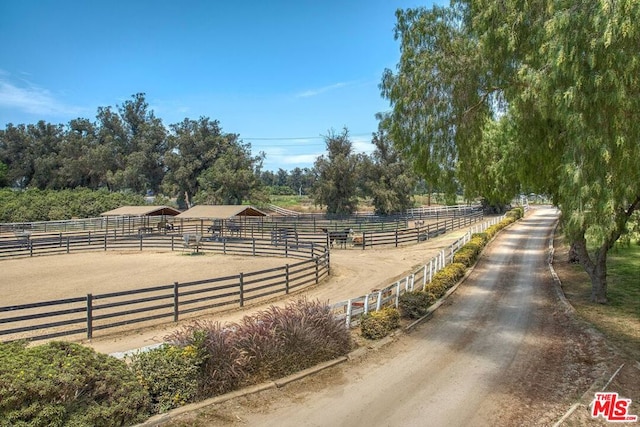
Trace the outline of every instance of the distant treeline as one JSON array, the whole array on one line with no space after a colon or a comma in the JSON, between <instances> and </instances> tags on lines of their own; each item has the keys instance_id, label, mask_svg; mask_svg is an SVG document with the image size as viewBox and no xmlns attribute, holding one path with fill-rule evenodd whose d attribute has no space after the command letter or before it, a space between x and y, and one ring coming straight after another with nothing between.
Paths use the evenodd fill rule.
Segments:
<instances>
[{"instance_id":1,"label":"distant treeline","mask_svg":"<svg viewBox=\"0 0 640 427\"><path fill-rule=\"evenodd\" d=\"M71 190L43 190L32 188L22 191L5 188L0 190L0 222L24 222L43 221L98 217L102 213L126 205L145 205L145 200L143 196L127 192L111 192L105 189L97 190L84 189L80 188Z\"/></svg>"},{"instance_id":2,"label":"distant treeline","mask_svg":"<svg viewBox=\"0 0 640 427\"><path fill-rule=\"evenodd\" d=\"M358 198L370 198L378 213L384 214L405 210L412 205L412 197L419 183L410 166L394 149L383 128L371 136L375 150L371 156L355 153L346 128L340 134L332 131L325 137L327 155L318 156L312 168L296 168L289 172L281 169L275 172L262 170L265 154L252 155L250 144L244 143L237 134L223 132L219 122L205 117L195 120L187 118L166 128L150 109L144 94L139 93L116 107L98 107L95 120L76 118L65 125L40 122L33 124L8 124L0 133L0 186L20 192L28 189L34 193L4 193L10 201L3 201L1 221L31 221L96 215L112 206L111 202L127 197L139 200L144 196L153 195L173 203L180 208L187 208L195 204L241 204L245 202L260 205L268 202L270 195L309 195L317 206L326 207L327 213L348 214L356 210ZM73 194L85 195L86 191L100 191L99 195L114 194L100 203L94 201L62 204L50 203ZM33 208L18 208L16 199L34 203ZM59 196L49 192L38 193L35 190L62 191ZM67 190L82 189L76 193ZM47 202L37 199L47 197Z\"/></svg>"}]
</instances>

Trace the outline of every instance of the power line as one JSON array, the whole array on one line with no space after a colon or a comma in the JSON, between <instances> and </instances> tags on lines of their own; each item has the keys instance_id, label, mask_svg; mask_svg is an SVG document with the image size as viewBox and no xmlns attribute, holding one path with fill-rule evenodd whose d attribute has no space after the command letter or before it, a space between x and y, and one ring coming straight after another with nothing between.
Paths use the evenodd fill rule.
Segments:
<instances>
[{"instance_id":1,"label":"power line","mask_svg":"<svg viewBox=\"0 0 640 427\"><path fill-rule=\"evenodd\" d=\"M246 140L257 140L255 141L262 140L267 141L288 140L297 140L320 139L325 139L325 136L311 136L289 137L242 137L241 135L241 139ZM360 133L358 134L348 134L349 137L368 136L372 134L368 133Z\"/></svg>"}]
</instances>

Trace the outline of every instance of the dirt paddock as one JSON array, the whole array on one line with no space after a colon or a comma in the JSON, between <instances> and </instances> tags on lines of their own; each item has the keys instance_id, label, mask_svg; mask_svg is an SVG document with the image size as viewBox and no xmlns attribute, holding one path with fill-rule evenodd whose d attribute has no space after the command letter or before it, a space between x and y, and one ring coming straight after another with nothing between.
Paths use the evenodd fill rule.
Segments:
<instances>
[{"instance_id":1,"label":"dirt paddock","mask_svg":"<svg viewBox=\"0 0 640 427\"><path fill-rule=\"evenodd\" d=\"M0 260L1 275L0 288L2 295L0 306L6 306L75 297L82 297L89 293L98 294L191 281L215 278L283 266L301 261L293 258L236 256L210 253L194 256L176 252L141 250L65 254L18 259ZM426 262L468 231L463 229L448 233L432 240L397 248L392 247L361 250L356 248L331 250L331 275L317 286L300 291L296 295L331 303L342 301L379 289L403 277L418 266ZM119 352L161 342L164 336L179 326L172 322L158 321L156 327L137 330L116 328L96 334L89 345L105 353ZM215 319L222 322L239 320L249 310L265 309L271 302L254 307L247 307L243 310L233 309L215 315ZM285 303L288 298L280 297L281 303Z\"/></svg>"},{"instance_id":2,"label":"dirt paddock","mask_svg":"<svg viewBox=\"0 0 640 427\"><path fill-rule=\"evenodd\" d=\"M161 285L207 279L239 274L282 266L299 261L291 258L238 256L217 254L191 255L186 252L146 251L115 251L69 254L5 260L1 261L2 275L2 283L0 287L2 294L0 305L5 306L84 296L89 293L98 294L136 289Z\"/></svg>"}]
</instances>

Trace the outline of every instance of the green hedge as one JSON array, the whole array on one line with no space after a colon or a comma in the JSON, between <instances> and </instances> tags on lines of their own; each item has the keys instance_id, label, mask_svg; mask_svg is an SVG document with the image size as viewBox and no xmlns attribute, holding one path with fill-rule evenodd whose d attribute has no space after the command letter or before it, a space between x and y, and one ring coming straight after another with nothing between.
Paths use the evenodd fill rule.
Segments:
<instances>
[{"instance_id":1,"label":"green hedge","mask_svg":"<svg viewBox=\"0 0 640 427\"><path fill-rule=\"evenodd\" d=\"M0 343L0 426L97 426L101 427L131 425L144 420L152 413L148 394L123 361L98 353L91 349L77 344L61 342L53 342L28 348L24 342Z\"/></svg>"},{"instance_id":2,"label":"green hedge","mask_svg":"<svg viewBox=\"0 0 640 427\"><path fill-rule=\"evenodd\" d=\"M196 400L200 389L201 369L206 357L196 346L186 346L181 348L176 346L166 344L158 348L136 354L131 357L130 366L136 377L150 395L155 412L160 413Z\"/></svg>"},{"instance_id":3,"label":"green hedge","mask_svg":"<svg viewBox=\"0 0 640 427\"><path fill-rule=\"evenodd\" d=\"M420 318L427 314L428 307L435 302L437 298L432 294L422 291L410 291L412 292L407 292L399 296L398 301L398 305L402 318L415 319Z\"/></svg>"},{"instance_id":4,"label":"green hedge","mask_svg":"<svg viewBox=\"0 0 640 427\"><path fill-rule=\"evenodd\" d=\"M375 340L380 339L388 335L390 332L399 327L400 317L400 312L396 309L392 307L386 307L380 310L368 313L362 316L360 324L362 337Z\"/></svg>"}]
</instances>

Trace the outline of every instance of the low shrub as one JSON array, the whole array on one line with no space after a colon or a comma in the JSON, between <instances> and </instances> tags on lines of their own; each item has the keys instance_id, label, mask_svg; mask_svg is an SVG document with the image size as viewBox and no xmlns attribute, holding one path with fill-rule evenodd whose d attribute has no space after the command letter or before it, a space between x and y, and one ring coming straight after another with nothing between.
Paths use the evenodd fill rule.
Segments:
<instances>
[{"instance_id":1,"label":"low shrub","mask_svg":"<svg viewBox=\"0 0 640 427\"><path fill-rule=\"evenodd\" d=\"M376 340L383 338L389 334L390 332L399 327L400 317L400 312L396 309L392 307L386 307L380 310L368 313L362 316L360 324L362 336L368 339Z\"/></svg>"},{"instance_id":2,"label":"low shrub","mask_svg":"<svg viewBox=\"0 0 640 427\"><path fill-rule=\"evenodd\" d=\"M515 220L522 218L524 215L524 209L521 207L517 207L512 209L505 214L506 217L511 217Z\"/></svg>"},{"instance_id":3,"label":"low shrub","mask_svg":"<svg viewBox=\"0 0 640 427\"><path fill-rule=\"evenodd\" d=\"M129 425L141 422L151 414L150 396L128 368L125 362L109 356L97 353L92 349L74 343L53 342L28 348L24 342L0 343L0 425L5 426L116 426Z\"/></svg>"},{"instance_id":4,"label":"low shrub","mask_svg":"<svg viewBox=\"0 0 640 427\"><path fill-rule=\"evenodd\" d=\"M410 291L412 292L407 292L399 296L398 301L398 306L400 313L403 318L413 319L417 319L426 315L428 307L438 298L433 293L420 291Z\"/></svg>"},{"instance_id":5,"label":"low shrub","mask_svg":"<svg viewBox=\"0 0 640 427\"><path fill-rule=\"evenodd\" d=\"M130 367L140 382L148 392L154 406L154 412L164 412L196 400L199 394L202 369L202 365L205 359L202 350L193 345L182 347L166 344L158 348L136 354L131 357Z\"/></svg>"},{"instance_id":6,"label":"low shrub","mask_svg":"<svg viewBox=\"0 0 640 427\"><path fill-rule=\"evenodd\" d=\"M226 393L238 388L247 376L246 367L248 357L236 344L236 338L235 331L238 327L234 324L224 325L216 321L195 321L170 335L165 338L172 344L181 347L193 346L202 356L202 377L199 384L199 396L208 397Z\"/></svg>"},{"instance_id":7,"label":"low shrub","mask_svg":"<svg viewBox=\"0 0 640 427\"><path fill-rule=\"evenodd\" d=\"M472 266L476 261L479 255L486 244L485 237L474 234L470 240L463 247L458 250L454 256L454 263L459 263L463 264L467 267Z\"/></svg>"},{"instance_id":8,"label":"low shrub","mask_svg":"<svg viewBox=\"0 0 640 427\"><path fill-rule=\"evenodd\" d=\"M453 259L455 263L460 263L468 267L474 264L477 259L478 254L477 251L472 248L463 247L457 252L456 252Z\"/></svg>"},{"instance_id":9,"label":"low shrub","mask_svg":"<svg viewBox=\"0 0 640 427\"><path fill-rule=\"evenodd\" d=\"M192 346L202 352L203 357L202 368L203 375L199 385L199 396L206 397L231 391L241 386L281 377L348 353L352 347L351 335L343 322L336 319L327 304L302 299L282 307L273 306L268 309L243 318L241 322L222 325L217 322L196 322L186 326L166 338L173 344L180 347Z\"/></svg>"},{"instance_id":10,"label":"low shrub","mask_svg":"<svg viewBox=\"0 0 640 427\"><path fill-rule=\"evenodd\" d=\"M352 348L351 335L343 322L336 319L327 304L301 299L282 307L273 306L266 310L244 319L237 333L244 352L252 357L252 372L261 372L270 378L279 378L328 360L347 354ZM255 337L256 327L273 335L272 342L267 344L267 352L261 344L267 340Z\"/></svg>"},{"instance_id":11,"label":"low shrub","mask_svg":"<svg viewBox=\"0 0 640 427\"><path fill-rule=\"evenodd\" d=\"M489 241L490 240L488 235L484 232L480 232L482 233L473 233L471 237L473 241L473 239L477 239L482 242L482 246L484 247Z\"/></svg>"},{"instance_id":12,"label":"low shrub","mask_svg":"<svg viewBox=\"0 0 640 427\"><path fill-rule=\"evenodd\" d=\"M442 295L448 289L457 283L464 275L467 267L463 264L454 262L454 263L448 265L434 275L431 282L426 286L429 291L433 289L440 289Z\"/></svg>"},{"instance_id":13,"label":"low shrub","mask_svg":"<svg viewBox=\"0 0 640 427\"><path fill-rule=\"evenodd\" d=\"M431 294L434 298L434 301L442 297L446 292L448 288L447 280L441 276L439 277L434 276L431 282L426 285L424 292Z\"/></svg>"}]
</instances>

